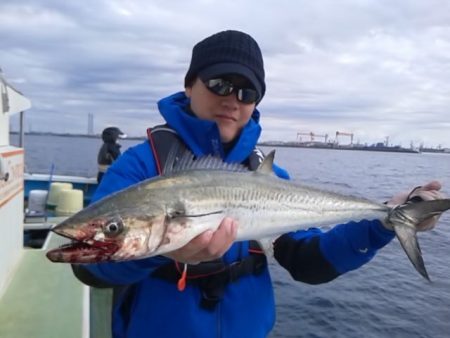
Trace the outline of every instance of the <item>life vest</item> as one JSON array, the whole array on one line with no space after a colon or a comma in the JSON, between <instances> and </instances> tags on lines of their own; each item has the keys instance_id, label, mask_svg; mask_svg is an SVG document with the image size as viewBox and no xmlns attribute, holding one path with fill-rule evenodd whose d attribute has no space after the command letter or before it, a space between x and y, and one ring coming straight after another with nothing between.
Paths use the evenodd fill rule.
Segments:
<instances>
[{"instance_id":1,"label":"life vest","mask_svg":"<svg viewBox=\"0 0 450 338\"><path fill-rule=\"evenodd\" d=\"M150 276L160 278L175 283L179 282L183 275L183 271L186 270L185 279L186 283L198 286L201 290L202 298L200 306L211 311L222 298L226 287L229 283L234 282L243 276L262 273L267 264L267 260L262 249L256 241L249 241L249 255L237 261L227 265L221 258L215 260L194 265L185 264L174 261L157 268ZM187 148L175 131L166 125L161 125L147 129L148 140L153 154L154 154L158 174L164 174L164 170L168 154L176 147L176 154L175 158L180 157ZM263 153L256 147L244 163L252 172L258 168L264 157Z\"/></svg>"},{"instance_id":2,"label":"life vest","mask_svg":"<svg viewBox=\"0 0 450 338\"><path fill-rule=\"evenodd\" d=\"M186 281L188 285L197 285L201 290L202 298L199 306L212 311L221 299L227 285L246 275L257 275L263 272L267 265L267 260L262 249L256 241L249 241L248 255L239 260L229 264L224 263L222 259L187 266ZM113 288L113 305L119 304L124 321L128 321L132 311L132 297L125 296L133 294L136 284L124 285L114 285L103 281L98 278L80 264L70 264L76 277L85 284L97 288ZM174 146L178 148L178 155L187 149L175 131L166 125L161 125L147 130L148 139L155 161L158 173L162 173L169 153ZM174 283L174 290L176 290L175 284L179 281L184 269L184 264L173 261L158 268L151 273L152 277L163 279ZM243 164L253 171L257 169L264 157L263 153L256 148Z\"/></svg>"}]
</instances>

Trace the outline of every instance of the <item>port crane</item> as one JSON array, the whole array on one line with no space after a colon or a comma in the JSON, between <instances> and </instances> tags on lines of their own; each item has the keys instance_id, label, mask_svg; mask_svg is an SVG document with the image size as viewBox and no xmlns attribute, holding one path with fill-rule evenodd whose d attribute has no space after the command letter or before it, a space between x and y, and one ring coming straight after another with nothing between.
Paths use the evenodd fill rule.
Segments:
<instances>
[{"instance_id":1,"label":"port crane","mask_svg":"<svg viewBox=\"0 0 450 338\"><path fill-rule=\"evenodd\" d=\"M324 139L324 143L326 143L328 139L328 134L320 135L322 134L316 134L312 132L298 132L297 135L297 139L301 142L302 140L301 136L309 136L311 142L314 142L316 138L322 138Z\"/></svg>"},{"instance_id":2,"label":"port crane","mask_svg":"<svg viewBox=\"0 0 450 338\"><path fill-rule=\"evenodd\" d=\"M350 144L353 145L353 139L354 135L353 133L349 133L345 132L336 131L336 135L335 142L337 144L339 144L339 136L349 136L350 138Z\"/></svg>"},{"instance_id":3,"label":"port crane","mask_svg":"<svg viewBox=\"0 0 450 338\"><path fill-rule=\"evenodd\" d=\"M313 135L315 135L311 132L298 132L297 135L297 140L302 141L302 136L309 136L311 141L315 140Z\"/></svg>"}]
</instances>

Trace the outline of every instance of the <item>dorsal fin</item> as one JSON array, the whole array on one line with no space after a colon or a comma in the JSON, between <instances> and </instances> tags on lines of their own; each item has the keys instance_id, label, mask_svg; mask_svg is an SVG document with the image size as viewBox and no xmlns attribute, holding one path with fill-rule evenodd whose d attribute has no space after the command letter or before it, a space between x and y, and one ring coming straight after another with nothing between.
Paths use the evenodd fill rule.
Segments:
<instances>
[{"instance_id":1,"label":"dorsal fin","mask_svg":"<svg viewBox=\"0 0 450 338\"><path fill-rule=\"evenodd\" d=\"M263 161L260 165L256 171L256 172L270 175L274 175L273 166L274 158L275 154L275 150L272 150L263 160Z\"/></svg>"},{"instance_id":2,"label":"dorsal fin","mask_svg":"<svg viewBox=\"0 0 450 338\"><path fill-rule=\"evenodd\" d=\"M174 142L169 151L166 158L162 172L162 174L165 174L173 172L173 169L177 162L179 162L179 156L177 156L180 151L181 146L181 142Z\"/></svg>"},{"instance_id":3,"label":"dorsal fin","mask_svg":"<svg viewBox=\"0 0 450 338\"><path fill-rule=\"evenodd\" d=\"M192 170L202 170L200 169L232 171L242 172L249 171L249 169L243 165L239 163L227 163L223 161L220 157L209 155L197 158L195 156L191 151L187 150L182 153L181 156L176 156L178 149L174 148L170 150L164 169L164 174L168 174L178 172Z\"/></svg>"}]
</instances>

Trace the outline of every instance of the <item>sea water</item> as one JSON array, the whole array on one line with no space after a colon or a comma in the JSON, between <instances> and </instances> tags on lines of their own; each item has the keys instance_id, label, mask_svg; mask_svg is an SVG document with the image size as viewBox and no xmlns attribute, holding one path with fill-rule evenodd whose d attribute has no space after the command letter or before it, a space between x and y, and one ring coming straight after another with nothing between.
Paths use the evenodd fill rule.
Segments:
<instances>
[{"instance_id":1,"label":"sea water","mask_svg":"<svg viewBox=\"0 0 450 338\"><path fill-rule=\"evenodd\" d=\"M436 230L418 234L424 259L433 283L426 282L414 269L396 239L381 250L373 260L358 270L350 272L329 283L321 285L309 285L293 281L288 272L272 261L270 265L276 299L277 322L270 337L416 337L450 337L450 211L441 218ZM413 154L294 148L276 148L276 162L288 170L293 180L309 185L379 201L385 201L394 193L407 190L433 179L443 182L445 194L450 195L450 154ZM96 156L102 141L97 138L26 135L25 140L26 171L36 173L49 173L53 163L55 174L76 175L96 177ZM137 140L121 140L123 150L143 141ZM18 135L11 135L12 144L18 144ZM262 147L267 153L271 148Z\"/></svg>"}]
</instances>

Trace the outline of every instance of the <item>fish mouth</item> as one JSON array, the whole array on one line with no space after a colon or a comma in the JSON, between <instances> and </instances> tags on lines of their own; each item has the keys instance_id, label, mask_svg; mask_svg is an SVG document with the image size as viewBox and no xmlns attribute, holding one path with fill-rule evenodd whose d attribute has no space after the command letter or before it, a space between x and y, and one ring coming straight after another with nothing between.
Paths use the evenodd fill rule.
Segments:
<instances>
[{"instance_id":1,"label":"fish mouth","mask_svg":"<svg viewBox=\"0 0 450 338\"><path fill-rule=\"evenodd\" d=\"M55 249L49 250L46 254L47 258L52 262L71 263L91 263L110 260L111 256L118 251L119 247L117 244L108 242L89 240L91 241L76 241L61 246Z\"/></svg>"},{"instance_id":2,"label":"fish mouth","mask_svg":"<svg viewBox=\"0 0 450 338\"><path fill-rule=\"evenodd\" d=\"M82 230L58 225L58 226L50 230L61 236L71 239L73 241L51 250L46 253L47 258L52 262L71 263L92 263L110 260L111 256L118 251L120 247L116 242L99 240L94 240L95 232L89 233Z\"/></svg>"}]
</instances>

